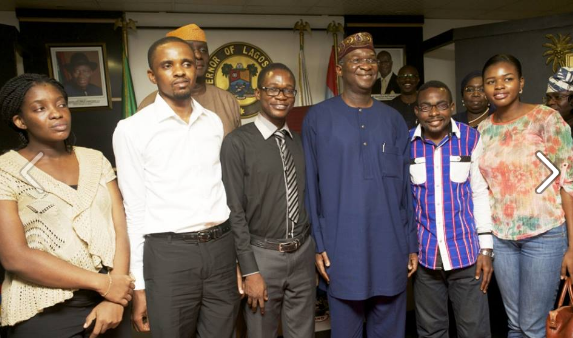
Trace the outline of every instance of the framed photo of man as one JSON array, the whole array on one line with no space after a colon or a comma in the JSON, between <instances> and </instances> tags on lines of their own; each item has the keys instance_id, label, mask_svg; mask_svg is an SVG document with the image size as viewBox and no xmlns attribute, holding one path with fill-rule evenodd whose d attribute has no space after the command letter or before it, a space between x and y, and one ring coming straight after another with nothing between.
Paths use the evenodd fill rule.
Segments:
<instances>
[{"instance_id":1,"label":"framed photo of man","mask_svg":"<svg viewBox=\"0 0 573 338\"><path fill-rule=\"evenodd\" d=\"M68 95L68 104L70 108L87 108L106 107L111 108L111 99L106 54L105 44L60 44L56 45L52 44L47 45L49 58L50 75L61 83L62 83Z\"/></svg>"},{"instance_id":2,"label":"framed photo of man","mask_svg":"<svg viewBox=\"0 0 573 338\"><path fill-rule=\"evenodd\" d=\"M397 82L397 75L400 68L406 64L404 47L396 46L390 46L386 47L376 47L375 50L379 63L378 70L378 78L375 83L372 90L372 95L375 99L384 101L391 100L400 94L400 89Z\"/></svg>"}]
</instances>

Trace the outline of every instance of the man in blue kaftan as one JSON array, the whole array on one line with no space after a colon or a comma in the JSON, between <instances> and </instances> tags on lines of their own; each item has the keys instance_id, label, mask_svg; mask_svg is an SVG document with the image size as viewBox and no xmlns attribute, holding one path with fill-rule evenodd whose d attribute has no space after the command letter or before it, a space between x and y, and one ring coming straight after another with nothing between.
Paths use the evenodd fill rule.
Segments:
<instances>
[{"instance_id":1,"label":"man in blue kaftan","mask_svg":"<svg viewBox=\"0 0 573 338\"><path fill-rule=\"evenodd\" d=\"M307 207L312 225L312 233L317 244L316 263L321 275L328 284L327 289L331 315L332 337L363 337L364 320L368 337L405 337L406 291L407 278L416 270L418 248L409 180L409 143L406 123L397 111L371 98L370 94L379 67L370 33L357 33L340 42L337 74L343 78L344 90L341 95L311 107L303 123L303 140L306 162L307 184Z\"/></svg>"}]
</instances>

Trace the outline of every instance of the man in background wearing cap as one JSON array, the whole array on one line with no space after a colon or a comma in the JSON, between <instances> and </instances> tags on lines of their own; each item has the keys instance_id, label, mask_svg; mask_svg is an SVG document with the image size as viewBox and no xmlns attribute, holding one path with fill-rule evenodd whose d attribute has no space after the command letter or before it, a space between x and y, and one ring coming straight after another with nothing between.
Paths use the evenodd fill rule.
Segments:
<instances>
[{"instance_id":1,"label":"man in background wearing cap","mask_svg":"<svg viewBox=\"0 0 573 338\"><path fill-rule=\"evenodd\" d=\"M573 125L573 68L561 67L554 75L549 78L549 81L545 99L545 104L550 107L558 111L566 122L571 126Z\"/></svg>"},{"instance_id":2,"label":"man in background wearing cap","mask_svg":"<svg viewBox=\"0 0 573 338\"><path fill-rule=\"evenodd\" d=\"M206 73L209 60L209 54L208 47L204 31L194 24L189 24L168 33L166 35L180 38L188 42L194 51L196 61L197 75L196 82L191 94L194 99L205 108L217 114L223 123L225 135L237 128L241 125L240 116L240 107L235 97L230 93L215 86L206 84ZM157 90L147 96L139 105L138 111L154 102L157 94Z\"/></svg>"},{"instance_id":3,"label":"man in background wearing cap","mask_svg":"<svg viewBox=\"0 0 573 338\"><path fill-rule=\"evenodd\" d=\"M317 248L316 265L327 286L328 298L331 314L332 337L362 337L364 319L368 337L404 337L405 331L407 277L416 271L418 246L409 178L409 143L406 123L397 111L371 98L371 89L376 79L378 65L371 35L367 33L357 33L346 38L339 45L337 74L342 77L344 90L341 95L325 101L310 108L303 124L303 143L305 152L307 181L307 207Z\"/></svg>"},{"instance_id":4,"label":"man in background wearing cap","mask_svg":"<svg viewBox=\"0 0 573 338\"><path fill-rule=\"evenodd\" d=\"M64 88L69 97L90 96L97 96L102 95L102 89L90 82L93 72L98 66L96 62L89 61L88 57L83 53L79 52L72 55L70 61L65 67L72 77L71 81L65 83Z\"/></svg>"}]
</instances>

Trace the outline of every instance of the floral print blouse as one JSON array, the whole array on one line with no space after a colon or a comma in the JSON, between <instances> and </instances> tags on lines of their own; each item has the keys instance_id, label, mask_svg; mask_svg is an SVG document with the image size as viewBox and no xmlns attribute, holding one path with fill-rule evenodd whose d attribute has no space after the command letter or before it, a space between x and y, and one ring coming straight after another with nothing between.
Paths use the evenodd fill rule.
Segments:
<instances>
[{"instance_id":1,"label":"floral print blouse","mask_svg":"<svg viewBox=\"0 0 573 338\"><path fill-rule=\"evenodd\" d=\"M490 200L493 224L493 234L499 238L509 240L518 240L528 238L545 232L562 224L565 220L561 201L560 188L573 195L573 155L571 129L557 111L545 106L539 105L525 115L512 121L501 123L493 122L493 115L479 125L478 129L481 134L484 150L480 160L479 167L490 188ZM536 151L541 151L560 171L560 175L540 194L536 194L536 188L552 173L536 156Z\"/></svg>"}]
</instances>

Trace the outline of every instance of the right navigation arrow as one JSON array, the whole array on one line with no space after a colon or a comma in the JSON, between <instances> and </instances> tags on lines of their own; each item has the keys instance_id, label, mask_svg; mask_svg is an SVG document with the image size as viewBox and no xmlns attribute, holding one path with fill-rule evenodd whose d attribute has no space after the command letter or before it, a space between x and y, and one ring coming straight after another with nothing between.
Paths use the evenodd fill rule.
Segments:
<instances>
[{"instance_id":1,"label":"right navigation arrow","mask_svg":"<svg viewBox=\"0 0 573 338\"><path fill-rule=\"evenodd\" d=\"M540 151L536 151L536 155L543 164L552 172L551 175L546 178L536 189L536 194L540 194L556 179L560 172L558 168Z\"/></svg>"}]
</instances>

